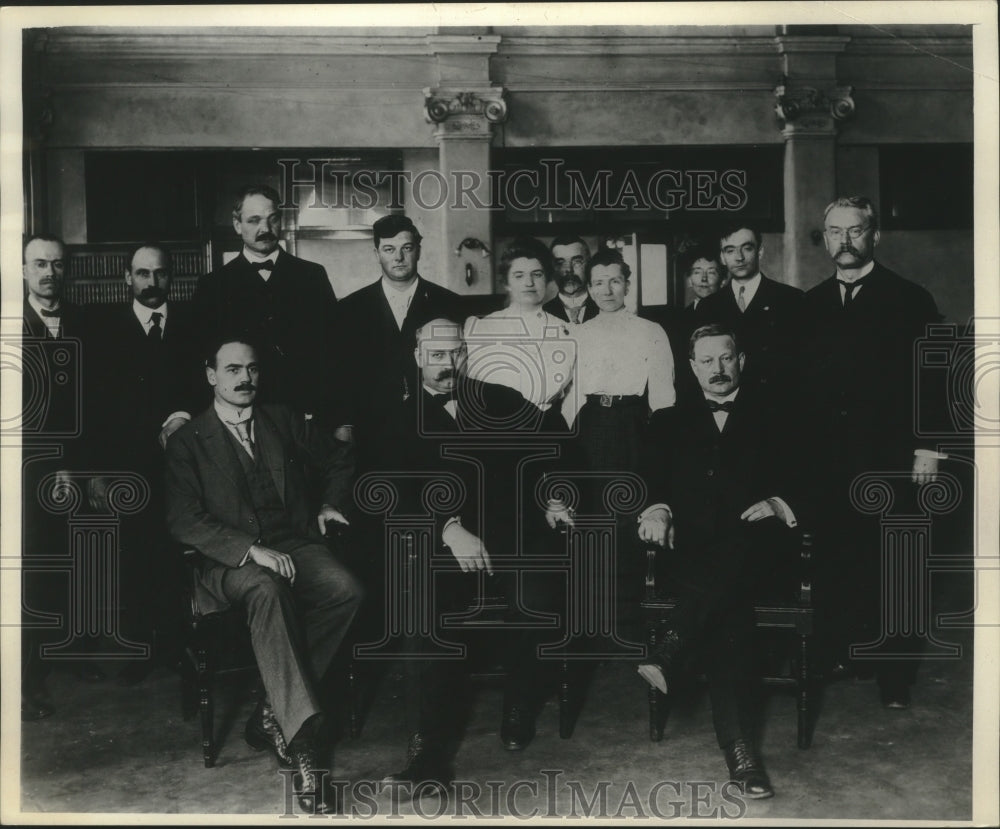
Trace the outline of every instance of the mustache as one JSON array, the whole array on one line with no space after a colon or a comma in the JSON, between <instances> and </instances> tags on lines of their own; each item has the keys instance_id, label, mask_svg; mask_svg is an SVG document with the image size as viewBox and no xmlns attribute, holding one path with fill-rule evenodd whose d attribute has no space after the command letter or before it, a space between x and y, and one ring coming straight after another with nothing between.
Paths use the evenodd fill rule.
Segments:
<instances>
[{"instance_id":1,"label":"mustache","mask_svg":"<svg viewBox=\"0 0 1000 829\"><path fill-rule=\"evenodd\" d=\"M724 373L713 375L709 378L709 383L719 383L732 382L732 377Z\"/></svg>"},{"instance_id":2,"label":"mustache","mask_svg":"<svg viewBox=\"0 0 1000 829\"><path fill-rule=\"evenodd\" d=\"M251 383L245 382L241 383L234 387L234 391L240 392L245 391L255 391L256 387Z\"/></svg>"},{"instance_id":3,"label":"mustache","mask_svg":"<svg viewBox=\"0 0 1000 829\"><path fill-rule=\"evenodd\" d=\"M838 252L838 256L844 253L850 253L856 256L860 256L860 252L856 249L849 245L842 245Z\"/></svg>"},{"instance_id":4,"label":"mustache","mask_svg":"<svg viewBox=\"0 0 1000 829\"><path fill-rule=\"evenodd\" d=\"M435 379L439 381L445 379L451 379L457 377L458 375L457 371L452 368L444 368L437 374Z\"/></svg>"},{"instance_id":5,"label":"mustache","mask_svg":"<svg viewBox=\"0 0 1000 829\"><path fill-rule=\"evenodd\" d=\"M268 231L264 231L266 232L261 233L256 236L256 241L276 241L277 239L276 235Z\"/></svg>"},{"instance_id":6,"label":"mustache","mask_svg":"<svg viewBox=\"0 0 1000 829\"><path fill-rule=\"evenodd\" d=\"M140 291L139 298L147 298L166 297L166 291L158 286L150 286Z\"/></svg>"}]
</instances>

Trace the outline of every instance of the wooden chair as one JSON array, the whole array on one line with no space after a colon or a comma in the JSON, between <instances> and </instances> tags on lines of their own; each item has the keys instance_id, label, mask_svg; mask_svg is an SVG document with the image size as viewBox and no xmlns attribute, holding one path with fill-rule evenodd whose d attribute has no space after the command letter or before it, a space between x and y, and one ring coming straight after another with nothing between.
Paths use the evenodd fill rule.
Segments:
<instances>
[{"instance_id":1,"label":"wooden chair","mask_svg":"<svg viewBox=\"0 0 1000 829\"><path fill-rule=\"evenodd\" d=\"M185 720L192 719L196 710L200 715L202 753L206 769L213 767L217 756L214 717L215 707L214 690L215 680L221 676L241 673L253 676L257 670L244 610L240 608L206 611L198 606L195 586L203 557L197 550L189 549L182 552L187 570L182 597L185 635L181 682L182 715ZM359 714L353 661L349 661L346 669L349 701L349 734L353 740L359 734Z\"/></svg>"},{"instance_id":2,"label":"wooden chair","mask_svg":"<svg viewBox=\"0 0 1000 829\"><path fill-rule=\"evenodd\" d=\"M809 748L812 739L811 704L813 685L810 661L810 648L814 624L811 575L813 536L803 532L799 554L800 571L797 576L795 589L786 596L764 599L754 603L755 626L759 629L785 630L793 634L797 639L788 674L763 676L763 685L795 688L797 698L797 744L800 749ZM644 598L640 604L650 649L655 647L659 630L668 622L676 603L669 593L657 585L656 562L658 547L647 548L647 567ZM648 692L650 740L657 741L662 739L668 711L667 697L651 686Z\"/></svg>"}]
</instances>

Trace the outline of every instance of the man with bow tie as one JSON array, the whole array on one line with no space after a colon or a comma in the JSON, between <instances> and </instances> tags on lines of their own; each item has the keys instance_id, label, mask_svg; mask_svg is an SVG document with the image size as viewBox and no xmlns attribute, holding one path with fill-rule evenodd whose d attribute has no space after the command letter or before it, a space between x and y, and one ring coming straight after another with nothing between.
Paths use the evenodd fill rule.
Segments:
<instances>
[{"instance_id":1,"label":"man with bow tie","mask_svg":"<svg viewBox=\"0 0 1000 829\"><path fill-rule=\"evenodd\" d=\"M321 421L338 424L349 422L346 415L336 410L338 382L330 373L334 365L330 344L336 298L324 267L293 256L278 246L281 232L280 195L266 185L251 185L241 189L233 208L232 223L243 244L241 252L226 265L200 279L193 298L197 326L206 346L219 334L238 332L257 343L266 386L261 389L262 400L289 405L297 411L314 415ZM317 375L326 378L326 382L314 382Z\"/></svg>"},{"instance_id":2,"label":"man with bow tie","mask_svg":"<svg viewBox=\"0 0 1000 829\"><path fill-rule=\"evenodd\" d=\"M899 505L915 497L915 487L933 481L943 456L929 444L921 444L914 432L914 405L942 405L917 384L916 343L940 317L933 297L923 287L896 274L874 258L880 235L879 216L871 200L863 195L835 199L825 210L824 242L837 271L806 294L804 314L808 336L802 350L809 364L800 372L805 415L811 422L813 454L825 505L816 537L827 552L820 556L816 582L817 633L827 646L832 661L852 670L874 669L883 705L894 710L909 706L920 642L917 636L892 636L882 645L896 657L850 662L849 646L875 642L888 633L879 629L880 592L898 589L882 582L881 530L877 518L862 514L850 501L851 482L865 472L901 474L894 491Z\"/></svg>"},{"instance_id":3,"label":"man with bow tie","mask_svg":"<svg viewBox=\"0 0 1000 829\"><path fill-rule=\"evenodd\" d=\"M91 400L88 437L96 470L127 471L142 475L149 484L150 498L143 510L123 518L120 526L122 623L125 636L133 642L153 643L155 630L154 656L170 665L177 655L175 604L172 600L179 590L175 557L168 550L163 501L163 447L167 438L201 407L204 396L203 370L199 372L192 317L187 307L169 301L172 272L170 253L160 243L150 242L137 247L129 257L124 277L130 302L108 309L95 327L101 382L87 391ZM118 677L121 684L140 682L152 666L152 658L128 662ZM92 506L106 511L108 477L98 476L91 480L88 491Z\"/></svg>"},{"instance_id":4,"label":"man with bow tie","mask_svg":"<svg viewBox=\"0 0 1000 829\"><path fill-rule=\"evenodd\" d=\"M677 606L671 618L671 628L638 669L644 680L668 694L672 670L691 652L703 654L708 672L714 725L719 746L723 749L732 780L742 786L746 797L761 798L774 794L754 744L756 710L752 706L751 640L753 631L752 601L756 586L784 578L795 551L793 528L809 509L796 461L802 454L794 425L774 416L760 387L742 385L743 366L749 362L732 330L718 324L696 328L689 341L690 364L703 394L699 399L683 400L654 418L653 427L659 438L650 442L658 449L648 459L645 475L654 503L640 515L639 536L642 541L668 547L658 558L677 594Z\"/></svg>"},{"instance_id":5,"label":"man with bow tie","mask_svg":"<svg viewBox=\"0 0 1000 829\"><path fill-rule=\"evenodd\" d=\"M168 528L175 540L196 548L204 559L196 600L205 607L237 605L244 606L266 697L246 725L245 736L252 748L272 750L282 764L295 768L294 784L303 810L321 813L337 811L334 792L325 793L321 769L328 768L322 716L321 682L360 604L361 588L324 542L329 524L345 524L354 468L352 447L327 435L324 430L306 429L304 418L284 405L255 404L262 371L255 348L238 336L220 340L210 353L204 372L214 392L213 406L180 429L167 443L166 483ZM308 485L310 471L323 485L320 509L313 513Z\"/></svg>"},{"instance_id":6,"label":"man with bow tie","mask_svg":"<svg viewBox=\"0 0 1000 829\"><path fill-rule=\"evenodd\" d=\"M562 544L555 528L574 519L563 503L552 500L544 511L534 499L540 478L555 467L573 469L570 435L558 410L543 411L509 386L475 380L464 375L467 355L461 324L447 319L434 319L417 330L416 362L419 368L419 390L406 404L408 428L402 429L396 454L403 469L404 495L419 509L421 498L417 485L407 489L406 484L439 474L453 475L462 481L464 498L452 514L439 516L435 534L440 544L430 600L435 621L443 611L463 611L475 597L481 580L495 590L499 584L513 610L561 614L568 583L564 575L527 568L510 569L510 558L551 553ZM405 661L407 724L410 734L406 768L386 779L409 787L414 798L441 791L452 778L448 750L455 738L454 726L461 718L455 709L456 673L462 665L454 660L429 659L417 656ZM516 626L502 631L502 658L506 671L500 738L505 750L524 750L535 735L534 721L545 665L534 656L539 641L558 642L559 632L520 629ZM426 651L426 643L416 634L404 640L415 655ZM460 458L466 446L481 463ZM508 566L494 570L492 556L504 559ZM518 597L523 607L512 607Z\"/></svg>"}]
</instances>

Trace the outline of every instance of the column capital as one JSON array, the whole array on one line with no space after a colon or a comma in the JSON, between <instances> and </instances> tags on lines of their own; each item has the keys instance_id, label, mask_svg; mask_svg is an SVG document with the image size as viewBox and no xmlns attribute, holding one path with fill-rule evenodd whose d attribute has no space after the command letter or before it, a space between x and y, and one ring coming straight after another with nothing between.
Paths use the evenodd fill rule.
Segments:
<instances>
[{"instance_id":1,"label":"column capital","mask_svg":"<svg viewBox=\"0 0 1000 829\"><path fill-rule=\"evenodd\" d=\"M451 137L474 138L490 138L493 124L504 123L508 114L503 87L488 86L473 89L459 90L448 88L424 88L426 121L437 125L436 135L439 139Z\"/></svg>"},{"instance_id":2,"label":"column capital","mask_svg":"<svg viewBox=\"0 0 1000 829\"><path fill-rule=\"evenodd\" d=\"M855 109L851 86L836 86L823 90L808 86L793 87L783 83L775 87L775 112L781 124L782 130L786 138L802 136L831 137L835 135L837 124L853 116Z\"/></svg>"}]
</instances>

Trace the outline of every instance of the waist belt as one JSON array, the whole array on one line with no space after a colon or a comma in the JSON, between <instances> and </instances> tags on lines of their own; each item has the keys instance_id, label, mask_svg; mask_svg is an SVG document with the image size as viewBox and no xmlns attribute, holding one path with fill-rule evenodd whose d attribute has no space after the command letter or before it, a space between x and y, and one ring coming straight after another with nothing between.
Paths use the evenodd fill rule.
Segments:
<instances>
[{"instance_id":1,"label":"waist belt","mask_svg":"<svg viewBox=\"0 0 1000 829\"><path fill-rule=\"evenodd\" d=\"M618 395L596 394L586 394L587 403L597 405L608 408L639 405L644 403L644 397L640 395Z\"/></svg>"}]
</instances>

